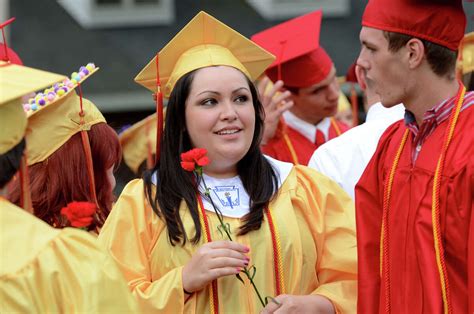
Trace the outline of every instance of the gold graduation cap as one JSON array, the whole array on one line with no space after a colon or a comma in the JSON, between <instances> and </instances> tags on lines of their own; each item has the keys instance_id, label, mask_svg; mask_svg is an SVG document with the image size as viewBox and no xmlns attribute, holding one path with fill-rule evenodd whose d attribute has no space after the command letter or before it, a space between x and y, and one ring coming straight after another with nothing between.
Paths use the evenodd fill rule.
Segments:
<instances>
[{"instance_id":1,"label":"gold graduation cap","mask_svg":"<svg viewBox=\"0 0 474 314\"><path fill-rule=\"evenodd\" d=\"M80 89L80 85L98 70L94 64L90 63L86 66L81 67L79 71L71 74L71 79L66 79L62 82L54 85L39 93L30 99L23 105L28 117L28 126L26 134L26 138L28 147L28 165L32 165L45 160L50 156L75 134L83 130L88 131L92 125L106 121L102 114L92 102L76 93L76 89Z\"/></svg>"},{"instance_id":2,"label":"gold graduation cap","mask_svg":"<svg viewBox=\"0 0 474 314\"><path fill-rule=\"evenodd\" d=\"M10 62L0 61L0 154L6 153L18 144L24 137L27 124L27 119L21 104L23 96L66 78L64 76L19 65ZM33 212L29 190L29 183L25 158L21 159L20 170L21 205L26 211Z\"/></svg>"},{"instance_id":3,"label":"gold graduation cap","mask_svg":"<svg viewBox=\"0 0 474 314\"><path fill-rule=\"evenodd\" d=\"M128 167L137 174L140 166L146 159L147 163L147 168L153 167L152 155L156 153L156 142L157 114L155 113L138 122L119 134L119 139L122 146L123 158Z\"/></svg>"},{"instance_id":4,"label":"gold graduation cap","mask_svg":"<svg viewBox=\"0 0 474 314\"><path fill-rule=\"evenodd\" d=\"M156 157L159 158L160 154L159 150L163 127L163 109L162 94L165 98L169 97L177 81L184 75L194 70L210 66L226 65L240 70L251 80L256 80L273 61L275 57L271 54L250 40L205 12L201 11L149 62L135 78L135 81L155 93L157 116L157 130Z\"/></svg>"},{"instance_id":5,"label":"gold graduation cap","mask_svg":"<svg viewBox=\"0 0 474 314\"><path fill-rule=\"evenodd\" d=\"M24 136L27 124L26 117L21 105L21 97L64 79L65 77L61 75L2 61L0 61L0 154L6 153L21 141Z\"/></svg>"},{"instance_id":6,"label":"gold graduation cap","mask_svg":"<svg viewBox=\"0 0 474 314\"><path fill-rule=\"evenodd\" d=\"M209 66L224 65L235 67L247 75L250 79L254 80L276 59L273 55L239 33L203 11L201 11L150 61L135 78L136 82L156 93L157 87L157 66L159 62L159 81L164 88L163 93L164 97L168 98L175 84L179 78L193 70ZM157 56L160 61L157 63Z\"/></svg>"}]
</instances>

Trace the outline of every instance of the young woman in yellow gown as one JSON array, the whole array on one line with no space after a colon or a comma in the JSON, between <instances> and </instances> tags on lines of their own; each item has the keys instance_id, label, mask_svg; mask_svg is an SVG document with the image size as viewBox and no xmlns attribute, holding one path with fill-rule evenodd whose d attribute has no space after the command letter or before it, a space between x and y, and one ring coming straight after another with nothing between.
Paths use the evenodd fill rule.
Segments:
<instances>
[{"instance_id":1,"label":"young woman in yellow gown","mask_svg":"<svg viewBox=\"0 0 474 314\"><path fill-rule=\"evenodd\" d=\"M250 282L242 273L243 268L256 271L253 280L262 297L271 296L275 298L265 309L271 312L275 305L280 309L327 313L356 311L356 246L353 203L336 183L308 168L278 161L264 156L259 147L263 126L263 109L253 82L275 58L241 35L202 11L142 70L135 80L160 95L169 98L159 158L154 168L139 179L130 182L121 194L99 236L99 241L119 264L132 291L146 312L181 313L231 312L254 313L264 309ZM181 169L180 154L197 147L206 149L211 162L204 167L202 177ZM228 242L212 202L222 211L224 224L234 239ZM239 273L244 284L234 276ZM204 182L210 193L206 196Z\"/></svg>"}]
</instances>

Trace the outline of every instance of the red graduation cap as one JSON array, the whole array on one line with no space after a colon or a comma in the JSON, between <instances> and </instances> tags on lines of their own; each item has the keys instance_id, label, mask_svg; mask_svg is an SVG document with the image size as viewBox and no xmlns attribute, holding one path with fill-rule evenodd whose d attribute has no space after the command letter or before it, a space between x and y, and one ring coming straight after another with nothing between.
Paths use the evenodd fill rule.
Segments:
<instances>
[{"instance_id":1,"label":"red graduation cap","mask_svg":"<svg viewBox=\"0 0 474 314\"><path fill-rule=\"evenodd\" d=\"M0 60L2 61L9 62L20 65L23 65L23 63L19 57L13 50L9 48L7 44L6 39L4 32L4 28L15 20L15 18L14 17L0 24L0 28L2 33L3 41L3 43L0 43Z\"/></svg>"},{"instance_id":2,"label":"red graduation cap","mask_svg":"<svg viewBox=\"0 0 474 314\"><path fill-rule=\"evenodd\" d=\"M462 0L369 0L362 19L362 25L364 26L397 33L405 34L432 42L448 48L452 50L457 50L460 42L463 37L466 25L466 17L463 9Z\"/></svg>"},{"instance_id":3,"label":"red graduation cap","mask_svg":"<svg viewBox=\"0 0 474 314\"><path fill-rule=\"evenodd\" d=\"M322 15L322 11L319 10L287 21L265 30L256 34L251 37L253 41L276 56L276 60L271 64L266 73L272 81L283 80L286 86L299 88L306 87L316 84L325 79L329 73L333 65L332 61L323 48L319 46L319 41Z\"/></svg>"}]
</instances>

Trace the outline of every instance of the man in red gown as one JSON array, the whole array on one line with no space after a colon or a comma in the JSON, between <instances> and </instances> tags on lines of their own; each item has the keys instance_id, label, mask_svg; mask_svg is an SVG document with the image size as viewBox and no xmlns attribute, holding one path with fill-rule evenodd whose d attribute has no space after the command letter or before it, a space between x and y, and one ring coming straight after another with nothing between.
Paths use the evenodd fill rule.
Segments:
<instances>
[{"instance_id":1,"label":"man in red gown","mask_svg":"<svg viewBox=\"0 0 474 314\"><path fill-rule=\"evenodd\" d=\"M274 136L269 139L264 138L262 148L264 153L279 160L306 165L315 149L330 139L336 137L349 128L347 125L332 118L337 112L340 90L337 80L334 64L323 48L319 44L319 37L322 15L322 11L316 11L272 27L252 36L252 40L276 56L276 60L265 73L275 83L281 80L284 84L283 89L290 92L289 99L294 104L288 111L284 112ZM268 127L267 120L264 127Z\"/></svg>"},{"instance_id":2,"label":"man in red gown","mask_svg":"<svg viewBox=\"0 0 474 314\"><path fill-rule=\"evenodd\" d=\"M360 37L362 48L357 64L365 69L384 105L388 108L402 102L406 108L405 119L390 126L380 140L377 150L356 187L356 209L359 263L358 313L474 313L474 223L473 206L474 182L474 92L464 92L464 87L455 77L456 52L465 30L466 20L461 0L369 0L363 16Z\"/></svg>"}]
</instances>

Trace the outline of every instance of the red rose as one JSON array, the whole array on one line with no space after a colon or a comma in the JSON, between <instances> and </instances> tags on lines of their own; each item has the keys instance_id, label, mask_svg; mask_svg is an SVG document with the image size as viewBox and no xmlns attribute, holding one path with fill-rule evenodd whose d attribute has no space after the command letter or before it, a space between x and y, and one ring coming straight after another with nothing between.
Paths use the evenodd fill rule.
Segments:
<instances>
[{"instance_id":1,"label":"red rose","mask_svg":"<svg viewBox=\"0 0 474 314\"><path fill-rule=\"evenodd\" d=\"M181 165L184 170L189 171L193 171L197 168L195 167L200 167L208 165L210 162L209 158L206 156L207 152L207 150L202 148L194 148L187 152L181 154Z\"/></svg>"},{"instance_id":2,"label":"red rose","mask_svg":"<svg viewBox=\"0 0 474 314\"><path fill-rule=\"evenodd\" d=\"M93 221L93 217L97 209L96 205L92 203L88 202L71 202L65 207L61 208L61 214L65 216L69 221L72 226L78 228L88 227Z\"/></svg>"}]
</instances>

